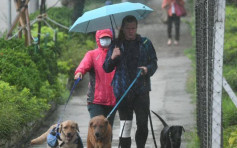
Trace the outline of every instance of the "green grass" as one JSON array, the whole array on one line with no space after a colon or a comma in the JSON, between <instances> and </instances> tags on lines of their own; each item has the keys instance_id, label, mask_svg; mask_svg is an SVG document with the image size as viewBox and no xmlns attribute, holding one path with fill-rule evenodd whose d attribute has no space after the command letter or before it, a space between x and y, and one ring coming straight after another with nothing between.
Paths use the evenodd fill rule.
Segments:
<instances>
[{"instance_id":1,"label":"green grass","mask_svg":"<svg viewBox=\"0 0 237 148\"><path fill-rule=\"evenodd\" d=\"M234 126L230 126L228 127L223 129L223 133L224 135L223 140L223 144L224 148L237 148L237 134L236 136L237 132L237 125L232 125ZM230 141L229 142L230 138L230 137L235 138L235 141L234 139L233 143ZM235 133L235 136L232 135L232 137L231 134ZM234 144L231 146L230 145L230 144Z\"/></svg>"},{"instance_id":2,"label":"green grass","mask_svg":"<svg viewBox=\"0 0 237 148\"><path fill-rule=\"evenodd\" d=\"M196 104L196 77L195 54L195 50L196 49L193 48L185 50L185 55L191 59L192 63L192 70L188 73L188 77L186 83L186 89L189 94L191 94L192 103L195 104ZM188 142L187 143L186 147L189 148L199 148L200 146L199 137L198 139L197 130L195 127L195 130L190 132L185 133L184 135ZM195 109L194 115L196 121L196 111Z\"/></svg>"},{"instance_id":3,"label":"green grass","mask_svg":"<svg viewBox=\"0 0 237 148\"><path fill-rule=\"evenodd\" d=\"M225 128L229 126L236 125L237 125L237 111L236 107L230 98L225 94L223 97L222 101L223 115L223 127Z\"/></svg>"},{"instance_id":4,"label":"green grass","mask_svg":"<svg viewBox=\"0 0 237 148\"><path fill-rule=\"evenodd\" d=\"M200 146L199 138L198 138L197 134L197 130L195 128L195 131L187 133L184 134L186 140L187 138L188 142L186 146L186 148L199 148Z\"/></svg>"}]
</instances>

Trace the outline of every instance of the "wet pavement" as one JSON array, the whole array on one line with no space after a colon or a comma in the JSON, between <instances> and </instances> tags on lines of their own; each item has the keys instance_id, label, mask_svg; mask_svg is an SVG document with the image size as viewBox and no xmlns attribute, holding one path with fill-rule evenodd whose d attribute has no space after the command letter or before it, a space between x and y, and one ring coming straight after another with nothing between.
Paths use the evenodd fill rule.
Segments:
<instances>
[{"instance_id":1,"label":"wet pavement","mask_svg":"<svg viewBox=\"0 0 237 148\"><path fill-rule=\"evenodd\" d=\"M176 46L173 45L169 46L166 45L167 40L166 29L166 25L160 22L161 9L160 11L161 2L156 0L149 0L148 5L155 10L149 17L139 23L138 33L139 33L143 36L147 36L152 42L157 52L158 60L158 69L151 79L152 90L150 96L151 103L150 108L157 113L170 125L180 125L184 126L186 132L182 137L182 143L181 148L185 148L188 140L189 140L188 133L193 130L196 125L195 118L195 104L191 103L191 97L186 91L186 82L188 73L191 69L191 62L184 54L184 50L192 47L192 39L188 25L184 23L182 17L181 30L180 45ZM65 113L64 110L64 105L59 106L52 116L48 120L44 122L43 126L33 138L40 135L48 129L53 124L57 123L61 114L64 112L63 120L73 120L78 123L81 137L85 147L86 147L86 142L89 119L89 115L86 104L86 94L87 90L88 76L86 76L83 81L79 83L77 91L67 106ZM160 148L159 134L163 127L163 126L157 117L151 114L157 144ZM118 147L119 121L118 112L115 117L113 132L113 138L112 147ZM149 133L146 148L155 148L151 132L150 123L149 124ZM136 122L134 117L132 132L132 148L136 147L135 141L134 139L136 127ZM36 146L32 146L32 148L45 148L46 144ZM189 19L187 17L183 19Z\"/></svg>"}]
</instances>

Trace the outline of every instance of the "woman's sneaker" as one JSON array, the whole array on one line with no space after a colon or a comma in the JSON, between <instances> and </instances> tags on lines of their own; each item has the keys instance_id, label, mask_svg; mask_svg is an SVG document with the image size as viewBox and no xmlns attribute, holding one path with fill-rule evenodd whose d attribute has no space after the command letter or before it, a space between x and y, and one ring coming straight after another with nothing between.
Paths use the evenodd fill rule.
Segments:
<instances>
[{"instance_id":1,"label":"woman's sneaker","mask_svg":"<svg viewBox=\"0 0 237 148\"><path fill-rule=\"evenodd\" d=\"M172 43L171 39L168 39L167 45L171 45Z\"/></svg>"},{"instance_id":2,"label":"woman's sneaker","mask_svg":"<svg viewBox=\"0 0 237 148\"><path fill-rule=\"evenodd\" d=\"M176 45L180 44L179 43L179 42L175 40L174 43Z\"/></svg>"}]
</instances>

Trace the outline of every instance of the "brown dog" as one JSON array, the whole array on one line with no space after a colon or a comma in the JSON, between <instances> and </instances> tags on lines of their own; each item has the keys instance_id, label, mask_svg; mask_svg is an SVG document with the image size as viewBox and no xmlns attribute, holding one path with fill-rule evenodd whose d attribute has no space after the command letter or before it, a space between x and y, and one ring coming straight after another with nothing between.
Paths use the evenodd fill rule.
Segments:
<instances>
[{"instance_id":1,"label":"brown dog","mask_svg":"<svg viewBox=\"0 0 237 148\"><path fill-rule=\"evenodd\" d=\"M111 148L112 131L111 126L106 118L102 115L98 116L96 116L91 119L89 123L89 126L87 140L87 148Z\"/></svg>"},{"instance_id":2,"label":"brown dog","mask_svg":"<svg viewBox=\"0 0 237 148\"><path fill-rule=\"evenodd\" d=\"M58 139L58 143L61 148L78 148L78 145L80 145L79 135L78 134L79 130L78 125L77 123L71 120L69 120L62 122L60 125L59 131L60 133L60 138L61 140ZM57 127L57 124L56 124L54 125L53 125L44 133L40 136L36 138L31 141L31 145L42 144L45 142L46 142L48 134L50 133L53 128Z\"/></svg>"}]
</instances>

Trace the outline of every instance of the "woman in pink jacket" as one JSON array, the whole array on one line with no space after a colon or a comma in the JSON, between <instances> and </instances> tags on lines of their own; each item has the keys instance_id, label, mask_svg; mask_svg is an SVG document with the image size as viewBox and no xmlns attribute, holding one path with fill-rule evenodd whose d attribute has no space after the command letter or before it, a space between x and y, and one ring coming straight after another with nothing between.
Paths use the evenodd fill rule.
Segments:
<instances>
[{"instance_id":1,"label":"woman in pink jacket","mask_svg":"<svg viewBox=\"0 0 237 148\"><path fill-rule=\"evenodd\" d=\"M175 4L176 3L180 5L184 5L184 1L182 0L163 0L162 4L162 8L167 10L168 15L167 30L168 36L168 40L167 45L171 45L172 43L172 25L174 22L175 26L175 37L174 44L177 45L179 44L180 30L180 16L178 16L176 15Z\"/></svg>"},{"instance_id":2,"label":"woman in pink jacket","mask_svg":"<svg viewBox=\"0 0 237 148\"><path fill-rule=\"evenodd\" d=\"M110 29L107 29L103 30L98 30L96 33L96 41L98 46L99 47L93 50L89 51L88 51L77 68L75 72L75 79L81 78L82 79L84 75L88 72L89 72L90 77L90 81L88 87L87 99L88 107L87 105L88 109L91 118L98 115L103 115L106 117L110 112L112 110L116 103L116 101L111 84L114 75L114 71L110 73L107 73L104 71L102 66L106 57L107 51L112 39L112 33ZM115 113L115 110L111 116L110 115L109 121L112 127L114 119Z\"/></svg>"}]
</instances>

